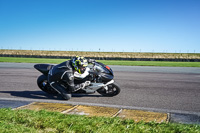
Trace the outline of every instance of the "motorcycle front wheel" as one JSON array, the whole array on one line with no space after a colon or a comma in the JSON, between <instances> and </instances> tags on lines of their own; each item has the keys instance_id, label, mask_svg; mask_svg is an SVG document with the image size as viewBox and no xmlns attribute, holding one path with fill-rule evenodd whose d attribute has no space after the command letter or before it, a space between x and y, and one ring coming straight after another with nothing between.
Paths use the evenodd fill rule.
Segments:
<instances>
[{"instance_id":1,"label":"motorcycle front wheel","mask_svg":"<svg viewBox=\"0 0 200 133\"><path fill-rule=\"evenodd\" d=\"M49 94L58 94L58 92L53 89L49 84L47 80L47 76L43 75L40 75L37 80L37 84L40 89L45 92Z\"/></svg>"},{"instance_id":2,"label":"motorcycle front wheel","mask_svg":"<svg viewBox=\"0 0 200 133\"><path fill-rule=\"evenodd\" d=\"M103 87L97 90L97 92L101 94L103 96L105 96L110 97L115 96L119 94L121 90L118 84L114 83L107 85L108 89L107 90Z\"/></svg>"}]
</instances>

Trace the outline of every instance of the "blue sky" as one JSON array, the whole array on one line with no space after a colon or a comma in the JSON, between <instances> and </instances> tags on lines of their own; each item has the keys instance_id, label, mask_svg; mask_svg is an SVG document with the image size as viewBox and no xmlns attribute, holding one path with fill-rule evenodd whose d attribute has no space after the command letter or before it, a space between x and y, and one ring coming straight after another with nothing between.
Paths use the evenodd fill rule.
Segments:
<instances>
[{"instance_id":1,"label":"blue sky","mask_svg":"<svg viewBox=\"0 0 200 133\"><path fill-rule=\"evenodd\" d=\"M0 49L15 49L38 50L88 51L121 52L148 52L195 53L200 53L200 0L0 0Z\"/></svg>"}]
</instances>

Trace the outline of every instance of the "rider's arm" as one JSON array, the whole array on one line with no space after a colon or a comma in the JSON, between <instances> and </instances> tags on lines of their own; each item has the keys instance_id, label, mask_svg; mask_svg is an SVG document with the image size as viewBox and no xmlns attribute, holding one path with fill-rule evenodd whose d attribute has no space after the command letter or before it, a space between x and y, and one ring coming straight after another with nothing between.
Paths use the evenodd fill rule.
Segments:
<instances>
[{"instance_id":1,"label":"rider's arm","mask_svg":"<svg viewBox=\"0 0 200 133\"><path fill-rule=\"evenodd\" d=\"M84 73L82 74L81 74L77 72L74 73L74 77L77 78L82 79L89 75L90 68L88 67L86 67L86 69Z\"/></svg>"},{"instance_id":2,"label":"rider's arm","mask_svg":"<svg viewBox=\"0 0 200 133\"><path fill-rule=\"evenodd\" d=\"M88 59L88 63L92 63L96 62L95 59Z\"/></svg>"}]
</instances>

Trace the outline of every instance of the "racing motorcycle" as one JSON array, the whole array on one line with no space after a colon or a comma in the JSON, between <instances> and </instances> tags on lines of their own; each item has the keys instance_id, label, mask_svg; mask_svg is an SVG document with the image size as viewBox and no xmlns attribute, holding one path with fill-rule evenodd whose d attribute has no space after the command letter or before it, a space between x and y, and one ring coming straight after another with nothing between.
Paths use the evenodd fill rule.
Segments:
<instances>
[{"instance_id":1,"label":"racing motorcycle","mask_svg":"<svg viewBox=\"0 0 200 133\"><path fill-rule=\"evenodd\" d=\"M97 62L94 60L91 62L88 63L94 64L88 69L87 68L89 74L86 78L82 79L76 78L75 74L74 77L74 84L86 83L87 85L85 86L73 93L92 94L96 92L97 92L103 96L110 97L115 96L119 94L121 90L119 86L114 80L114 75L112 70L109 66L102 64L104 63ZM42 73L43 74L39 76L37 80L37 84L40 89L45 92L49 94L58 94L58 92L53 89L48 82L48 73L50 70L54 65L50 64L37 64L33 67ZM66 89L68 89L68 87L66 83L62 81L58 82Z\"/></svg>"}]
</instances>

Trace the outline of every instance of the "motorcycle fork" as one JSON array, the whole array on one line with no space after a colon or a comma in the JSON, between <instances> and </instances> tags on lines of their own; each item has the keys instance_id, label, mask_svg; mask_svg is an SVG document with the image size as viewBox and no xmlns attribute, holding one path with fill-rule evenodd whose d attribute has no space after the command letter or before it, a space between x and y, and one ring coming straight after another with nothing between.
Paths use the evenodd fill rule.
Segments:
<instances>
[{"instance_id":1,"label":"motorcycle fork","mask_svg":"<svg viewBox=\"0 0 200 133\"><path fill-rule=\"evenodd\" d=\"M108 82L102 87L106 90L107 94L108 92L108 85L114 83L114 80L112 80Z\"/></svg>"}]
</instances>

